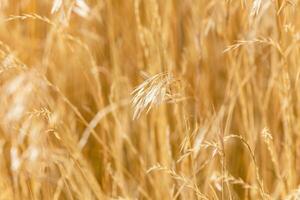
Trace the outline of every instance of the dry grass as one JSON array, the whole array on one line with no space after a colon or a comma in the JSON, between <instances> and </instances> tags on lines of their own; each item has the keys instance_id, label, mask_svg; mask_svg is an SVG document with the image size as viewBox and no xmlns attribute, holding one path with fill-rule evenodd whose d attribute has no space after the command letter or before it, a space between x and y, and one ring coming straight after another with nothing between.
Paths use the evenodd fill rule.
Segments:
<instances>
[{"instance_id":1,"label":"dry grass","mask_svg":"<svg viewBox=\"0 0 300 200\"><path fill-rule=\"evenodd\" d=\"M0 0L0 199L71 199L227 199L282 199L293 200L300 199L300 99L300 22L300 0L123 0Z\"/></svg>"}]
</instances>

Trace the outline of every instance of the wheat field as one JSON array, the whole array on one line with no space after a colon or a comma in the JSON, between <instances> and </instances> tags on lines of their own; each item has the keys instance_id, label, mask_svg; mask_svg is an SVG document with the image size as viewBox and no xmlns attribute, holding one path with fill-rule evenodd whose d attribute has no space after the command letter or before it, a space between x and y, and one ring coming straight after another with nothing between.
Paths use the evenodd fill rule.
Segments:
<instances>
[{"instance_id":1,"label":"wheat field","mask_svg":"<svg viewBox=\"0 0 300 200\"><path fill-rule=\"evenodd\" d=\"M300 199L300 0L0 0L0 200L54 199L76 200L105 199L132 200L191 200L196 199L213 200L262 199L295 200Z\"/></svg>"}]
</instances>

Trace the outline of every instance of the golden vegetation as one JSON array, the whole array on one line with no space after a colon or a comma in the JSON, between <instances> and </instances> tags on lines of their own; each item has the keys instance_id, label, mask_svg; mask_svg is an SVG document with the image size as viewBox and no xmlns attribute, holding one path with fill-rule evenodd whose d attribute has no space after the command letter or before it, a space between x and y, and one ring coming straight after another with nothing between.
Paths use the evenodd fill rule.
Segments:
<instances>
[{"instance_id":1,"label":"golden vegetation","mask_svg":"<svg viewBox=\"0 0 300 200\"><path fill-rule=\"evenodd\" d=\"M300 199L300 79L300 1L294 0L91 0L0 0L0 199L227 199Z\"/></svg>"}]
</instances>

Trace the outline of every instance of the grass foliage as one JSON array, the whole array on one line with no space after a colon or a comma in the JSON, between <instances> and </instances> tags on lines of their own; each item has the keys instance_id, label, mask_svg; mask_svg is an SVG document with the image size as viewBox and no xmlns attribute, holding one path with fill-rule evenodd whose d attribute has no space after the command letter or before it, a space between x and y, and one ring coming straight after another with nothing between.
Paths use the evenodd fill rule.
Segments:
<instances>
[{"instance_id":1,"label":"grass foliage","mask_svg":"<svg viewBox=\"0 0 300 200\"><path fill-rule=\"evenodd\" d=\"M0 0L0 199L71 199L172 199L176 200L207 199L223 200L246 199L280 199L293 200L300 199L300 106L300 0Z\"/></svg>"}]
</instances>

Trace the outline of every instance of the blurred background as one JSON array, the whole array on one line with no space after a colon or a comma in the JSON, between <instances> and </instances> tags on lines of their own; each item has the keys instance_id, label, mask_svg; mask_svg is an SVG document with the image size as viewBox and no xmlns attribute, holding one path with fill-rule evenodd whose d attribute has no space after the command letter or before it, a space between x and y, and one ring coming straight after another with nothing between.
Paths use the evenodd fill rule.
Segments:
<instances>
[{"instance_id":1,"label":"blurred background","mask_svg":"<svg viewBox=\"0 0 300 200\"><path fill-rule=\"evenodd\" d=\"M300 17L299 0L96 0L0 0L0 195L0 199L230 199L300 199L299 138L300 125L299 110L299 64Z\"/></svg>"}]
</instances>

